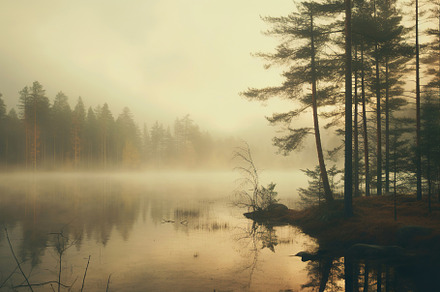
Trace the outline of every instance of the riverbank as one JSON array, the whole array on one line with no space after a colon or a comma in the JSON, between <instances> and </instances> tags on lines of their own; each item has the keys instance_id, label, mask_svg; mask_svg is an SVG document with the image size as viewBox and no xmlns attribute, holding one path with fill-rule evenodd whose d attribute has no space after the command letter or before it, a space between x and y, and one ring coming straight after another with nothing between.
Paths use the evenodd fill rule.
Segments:
<instances>
[{"instance_id":1,"label":"riverbank","mask_svg":"<svg viewBox=\"0 0 440 292\"><path fill-rule=\"evenodd\" d=\"M316 239L322 250L342 251L357 243L380 245L385 246L396 245L420 252L440 250L440 205L437 201L431 203L431 213L429 213L427 200L417 201L413 197L405 196L398 196L396 200L397 220L394 220L394 201L392 196L380 197L361 197L353 199L354 217L345 218L343 201L336 201L330 204L309 207L303 210L294 210L290 209L285 212L272 214L268 217L264 216L246 216L262 223L269 223L274 225L287 224L297 226L306 234Z\"/></svg>"}]
</instances>

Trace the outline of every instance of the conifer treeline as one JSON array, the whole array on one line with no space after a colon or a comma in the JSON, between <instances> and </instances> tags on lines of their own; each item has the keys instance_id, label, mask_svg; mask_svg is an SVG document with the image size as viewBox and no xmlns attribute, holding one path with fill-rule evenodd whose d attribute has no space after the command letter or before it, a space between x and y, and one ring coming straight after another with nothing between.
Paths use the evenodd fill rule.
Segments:
<instances>
[{"instance_id":1,"label":"conifer treeline","mask_svg":"<svg viewBox=\"0 0 440 292\"><path fill-rule=\"evenodd\" d=\"M0 94L0 164L2 168L21 167L29 169L78 168L101 168L105 169L121 167L128 168L153 167L194 167L225 166L231 158L228 149L234 147L234 139L214 141L208 132L202 132L189 115L176 119L172 129L156 121L149 129L145 124L142 129L137 126L129 109L126 107L118 117L114 118L107 103L101 106L86 108L80 96L72 110L69 104L68 98L63 92L59 92L51 104L42 85L36 81L30 86L24 87L19 93L18 114L13 107L8 113Z\"/></svg>"}]
</instances>

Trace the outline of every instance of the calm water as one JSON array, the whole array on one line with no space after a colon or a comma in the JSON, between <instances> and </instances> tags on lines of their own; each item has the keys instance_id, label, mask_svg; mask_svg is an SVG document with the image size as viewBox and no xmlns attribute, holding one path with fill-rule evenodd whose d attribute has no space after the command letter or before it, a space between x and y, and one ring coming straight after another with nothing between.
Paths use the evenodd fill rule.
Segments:
<instances>
[{"instance_id":1,"label":"calm water","mask_svg":"<svg viewBox=\"0 0 440 292\"><path fill-rule=\"evenodd\" d=\"M7 242L3 226L7 227L13 247L32 283L57 280L59 264L59 249L63 250L61 281L69 285L74 282L73 291L80 291L85 269L90 256L84 291L105 291L110 274L110 291L262 291L299 290L308 280L307 264L292 255L302 250L315 248L315 242L293 227L273 227L257 226L242 216L243 211L233 206L231 202L237 173L175 173L119 174L72 174L2 175L0 183L0 285L9 276L16 266ZM293 208L297 199L295 190L307 182L298 173L264 173L263 181L277 181L280 201ZM6 291L25 282L17 270L1 290ZM45 286L39 291L51 291L50 286Z\"/></svg>"}]
</instances>

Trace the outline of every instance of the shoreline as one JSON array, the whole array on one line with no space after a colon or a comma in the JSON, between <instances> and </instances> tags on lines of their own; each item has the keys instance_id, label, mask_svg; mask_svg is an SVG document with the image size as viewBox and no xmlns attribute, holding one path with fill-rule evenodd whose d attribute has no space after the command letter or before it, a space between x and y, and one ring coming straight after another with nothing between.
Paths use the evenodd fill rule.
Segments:
<instances>
[{"instance_id":1,"label":"shoreline","mask_svg":"<svg viewBox=\"0 0 440 292\"><path fill-rule=\"evenodd\" d=\"M394 202L392 196L359 197L353 199L354 215L348 219L344 217L343 201L337 200L330 204L323 204L319 206L313 206L300 210L289 209L284 212L245 213L244 216L259 223L276 226L289 224L299 228L306 234L316 239L321 250L343 251L355 244L365 244L383 246L399 246L420 253L440 253L440 203L431 201L432 211L429 215L427 198L419 202L413 197L401 195L397 197L397 220L394 220Z\"/></svg>"}]
</instances>

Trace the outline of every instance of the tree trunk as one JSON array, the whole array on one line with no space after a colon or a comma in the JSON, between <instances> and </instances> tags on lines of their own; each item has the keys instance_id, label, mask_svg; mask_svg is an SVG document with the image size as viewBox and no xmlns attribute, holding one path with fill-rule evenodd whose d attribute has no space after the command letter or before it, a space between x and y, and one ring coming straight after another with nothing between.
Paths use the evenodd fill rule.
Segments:
<instances>
[{"instance_id":1,"label":"tree trunk","mask_svg":"<svg viewBox=\"0 0 440 292\"><path fill-rule=\"evenodd\" d=\"M365 196L370 196L370 192L369 163L369 152L368 143L367 120L366 107L365 84L364 59L364 54L363 41L361 44L361 83L362 105L363 124L364 144L364 152L365 174Z\"/></svg>"},{"instance_id":2,"label":"tree trunk","mask_svg":"<svg viewBox=\"0 0 440 292\"><path fill-rule=\"evenodd\" d=\"M352 204L352 195L353 189L352 174L353 176L352 167L352 116L352 67L351 65L352 61L351 38L351 0L345 0L345 167L344 196L345 216L348 217L353 215ZM345 291L353 291L350 289Z\"/></svg>"},{"instance_id":3,"label":"tree trunk","mask_svg":"<svg viewBox=\"0 0 440 292\"><path fill-rule=\"evenodd\" d=\"M422 198L421 166L420 131L421 124L420 109L420 69L419 46L419 34L418 19L419 15L418 10L418 0L416 0L415 3L416 9L415 13L416 19L416 27L415 25L416 31L416 165L417 187L417 200L421 200Z\"/></svg>"},{"instance_id":4,"label":"tree trunk","mask_svg":"<svg viewBox=\"0 0 440 292\"><path fill-rule=\"evenodd\" d=\"M385 194L387 195L389 194L390 178L390 165L389 158L390 160L389 133L389 124L390 120L389 103L389 64L388 57L386 57L385 66L386 66L385 79L386 86L385 101Z\"/></svg>"},{"instance_id":5,"label":"tree trunk","mask_svg":"<svg viewBox=\"0 0 440 292\"><path fill-rule=\"evenodd\" d=\"M354 73L354 131L354 196L357 197L360 195L359 188L359 142L358 119L358 74L357 67ZM355 47L355 58L357 64L357 47Z\"/></svg>"},{"instance_id":6,"label":"tree trunk","mask_svg":"<svg viewBox=\"0 0 440 292\"><path fill-rule=\"evenodd\" d=\"M430 150L431 149L428 149L427 160L427 171L428 189L428 211L430 215L432 211L431 203L432 187L431 171Z\"/></svg>"},{"instance_id":7,"label":"tree trunk","mask_svg":"<svg viewBox=\"0 0 440 292\"><path fill-rule=\"evenodd\" d=\"M376 74L375 78L376 94L376 102L377 110L376 108L377 131L377 164L377 179L376 192L378 196L382 195L382 150L381 146L382 142L381 123L381 105L380 86L379 63L378 43L376 40L375 47L375 64ZM374 17L376 21L376 4L374 1Z\"/></svg>"},{"instance_id":8,"label":"tree trunk","mask_svg":"<svg viewBox=\"0 0 440 292\"><path fill-rule=\"evenodd\" d=\"M377 131L377 194L378 196L382 195L382 147L381 118L381 101L380 90L379 67L378 46L376 43L375 47L376 57L375 55L376 77L376 103L377 109L376 108Z\"/></svg>"},{"instance_id":9,"label":"tree trunk","mask_svg":"<svg viewBox=\"0 0 440 292\"><path fill-rule=\"evenodd\" d=\"M326 202L333 202L333 195L331 190L324 160L322 148L319 128L317 104L317 99L316 101L317 93L316 76L315 53L314 36L313 15L312 11L310 15L311 27L311 58L312 96L312 104L314 127L315 139L320 170L321 177L323 182L324 191L324 195Z\"/></svg>"}]
</instances>

